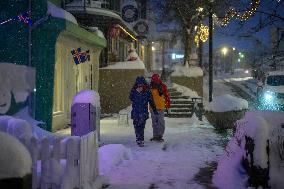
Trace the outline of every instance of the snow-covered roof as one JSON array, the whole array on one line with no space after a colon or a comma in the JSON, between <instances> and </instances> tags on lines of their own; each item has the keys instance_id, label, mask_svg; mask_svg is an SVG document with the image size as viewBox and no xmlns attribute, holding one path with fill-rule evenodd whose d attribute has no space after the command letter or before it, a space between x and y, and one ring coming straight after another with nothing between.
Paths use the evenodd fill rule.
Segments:
<instances>
[{"instance_id":1,"label":"snow-covered roof","mask_svg":"<svg viewBox=\"0 0 284 189\"><path fill-rule=\"evenodd\" d=\"M58 7L49 1L47 1L47 9L48 7L47 13L49 14L53 17L61 18L69 21L77 25L78 25L76 18L70 13L63 9L59 7Z\"/></svg>"},{"instance_id":2,"label":"snow-covered roof","mask_svg":"<svg viewBox=\"0 0 284 189\"><path fill-rule=\"evenodd\" d=\"M116 62L115 64L107 66L108 67L100 68L101 69L145 69L145 66L143 62L141 61L126 61L124 62Z\"/></svg>"},{"instance_id":3,"label":"snow-covered roof","mask_svg":"<svg viewBox=\"0 0 284 189\"><path fill-rule=\"evenodd\" d=\"M99 37L106 39L102 31L97 28L99 27L89 27L89 30L96 33Z\"/></svg>"},{"instance_id":4,"label":"snow-covered roof","mask_svg":"<svg viewBox=\"0 0 284 189\"><path fill-rule=\"evenodd\" d=\"M66 9L71 12L76 11L81 11L83 10L87 12L85 13L91 14L105 16L115 18L122 21L122 19L119 15L114 12L110 10L101 8L91 7L88 5L84 6L84 1L74 1L72 2L71 2L66 5Z\"/></svg>"},{"instance_id":5,"label":"snow-covered roof","mask_svg":"<svg viewBox=\"0 0 284 189\"><path fill-rule=\"evenodd\" d=\"M284 70L280 70L282 71L272 71L268 72L268 75L284 75Z\"/></svg>"},{"instance_id":6,"label":"snow-covered roof","mask_svg":"<svg viewBox=\"0 0 284 189\"><path fill-rule=\"evenodd\" d=\"M229 94L225 94L225 95L218 96L213 98L213 101L208 104L205 108L207 111L220 112L232 111L239 110L248 109L248 103L246 100L239 98L236 97Z\"/></svg>"},{"instance_id":7,"label":"snow-covered roof","mask_svg":"<svg viewBox=\"0 0 284 189\"><path fill-rule=\"evenodd\" d=\"M0 179L11 178L17 178L22 177L30 173L31 173L31 169L32 163L31 157L27 149L21 144L19 140L12 136L8 134L1 132L0 133L0 141L1 139L0 148L1 153L0 160Z\"/></svg>"}]
</instances>

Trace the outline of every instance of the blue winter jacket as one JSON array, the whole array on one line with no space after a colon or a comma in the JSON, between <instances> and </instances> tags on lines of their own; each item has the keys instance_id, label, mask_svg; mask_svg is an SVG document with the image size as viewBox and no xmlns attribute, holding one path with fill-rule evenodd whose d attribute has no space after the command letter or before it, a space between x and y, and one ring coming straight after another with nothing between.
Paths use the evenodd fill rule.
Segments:
<instances>
[{"instance_id":1,"label":"blue winter jacket","mask_svg":"<svg viewBox=\"0 0 284 189\"><path fill-rule=\"evenodd\" d=\"M143 85L147 85L146 81L145 81L144 77L140 76L142 77L137 77L135 84L130 93L129 98L132 102L132 106L131 117L133 119L145 119L145 120L149 118L148 107L148 102L154 111L156 111L156 107L155 107L153 99L150 91L149 88L145 87L143 91L139 93L136 89L138 85L143 84Z\"/></svg>"}]
</instances>

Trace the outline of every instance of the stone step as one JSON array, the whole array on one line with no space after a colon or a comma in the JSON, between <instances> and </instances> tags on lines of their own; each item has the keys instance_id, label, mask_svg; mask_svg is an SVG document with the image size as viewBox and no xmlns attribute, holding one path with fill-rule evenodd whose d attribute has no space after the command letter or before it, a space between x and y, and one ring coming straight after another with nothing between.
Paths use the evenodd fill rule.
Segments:
<instances>
[{"instance_id":1,"label":"stone step","mask_svg":"<svg viewBox=\"0 0 284 189\"><path fill-rule=\"evenodd\" d=\"M168 88L168 91L169 93L174 92L179 92L177 90L172 88Z\"/></svg>"},{"instance_id":2,"label":"stone step","mask_svg":"<svg viewBox=\"0 0 284 189\"><path fill-rule=\"evenodd\" d=\"M168 92L170 93L170 97L173 96L181 96L183 94L181 92L175 91L173 92Z\"/></svg>"},{"instance_id":3,"label":"stone step","mask_svg":"<svg viewBox=\"0 0 284 189\"><path fill-rule=\"evenodd\" d=\"M166 114L165 117L178 118L190 118L191 116L191 114L187 113L174 113L176 114L170 113L172 114Z\"/></svg>"},{"instance_id":4,"label":"stone step","mask_svg":"<svg viewBox=\"0 0 284 189\"><path fill-rule=\"evenodd\" d=\"M185 113L192 112L192 109L194 108L170 108L169 112L172 113L181 112Z\"/></svg>"},{"instance_id":5,"label":"stone step","mask_svg":"<svg viewBox=\"0 0 284 189\"><path fill-rule=\"evenodd\" d=\"M184 104L182 105L187 104L193 105L194 104L191 100L181 99L171 99L171 104Z\"/></svg>"},{"instance_id":6,"label":"stone step","mask_svg":"<svg viewBox=\"0 0 284 189\"><path fill-rule=\"evenodd\" d=\"M170 96L170 99L190 99L190 97L188 96Z\"/></svg>"},{"instance_id":7,"label":"stone step","mask_svg":"<svg viewBox=\"0 0 284 189\"><path fill-rule=\"evenodd\" d=\"M171 104L170 109L173 108L188 108L193 106L190 104Z\"/></svg>"}]
</instances>

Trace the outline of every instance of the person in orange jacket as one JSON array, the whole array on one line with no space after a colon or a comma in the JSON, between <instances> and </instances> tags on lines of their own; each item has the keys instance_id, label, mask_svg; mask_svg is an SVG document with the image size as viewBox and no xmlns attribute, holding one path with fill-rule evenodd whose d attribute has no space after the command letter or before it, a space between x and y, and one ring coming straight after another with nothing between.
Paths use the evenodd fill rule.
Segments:
<instances>
[{"instance_id":1,"label":"person in orange jacket","mask_svg":"<svg viewBox=\"0 0 284 189\"><path fill-rule=\"evenodd\" d=\"M151 138L151 140L163 142L164 141L163 137L165 130L164 110L170 108L170 98L169 93L167 87L162 81L159 75L157 74L153 74L151 78L151 82L150 87L153 98L158 114L153 112L153 110L150 110L151 114L153 131L153 138Z\"/></svg>"}]
</instances>

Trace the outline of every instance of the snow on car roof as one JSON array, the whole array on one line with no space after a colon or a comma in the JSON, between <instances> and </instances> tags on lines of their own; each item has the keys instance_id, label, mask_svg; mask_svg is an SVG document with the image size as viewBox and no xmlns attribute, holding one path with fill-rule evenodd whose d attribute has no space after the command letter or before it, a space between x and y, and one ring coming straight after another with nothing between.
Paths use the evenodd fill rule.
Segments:
<instances>
[{"instance_id":1,"label":"snow on car roof","mask_svg":"<svg viewBox=\"0 0 284 189\"><path fill-rule=\"evenodd\" d=\"M284 70L280 70L282 71L272 71L268 72L267 76L268 75L284 75Z\"/></svg>"}]
</instances>

